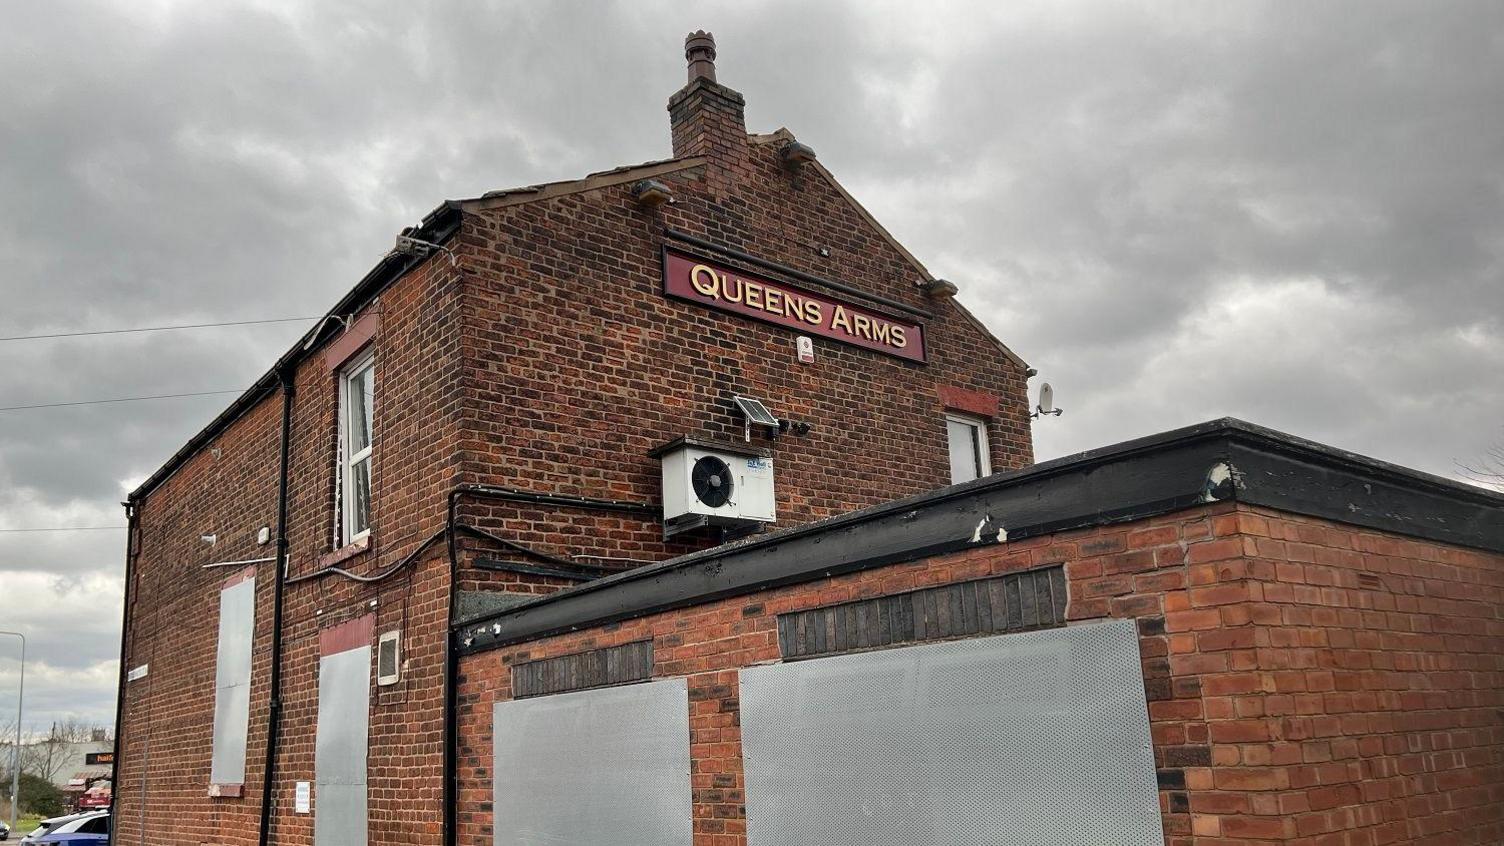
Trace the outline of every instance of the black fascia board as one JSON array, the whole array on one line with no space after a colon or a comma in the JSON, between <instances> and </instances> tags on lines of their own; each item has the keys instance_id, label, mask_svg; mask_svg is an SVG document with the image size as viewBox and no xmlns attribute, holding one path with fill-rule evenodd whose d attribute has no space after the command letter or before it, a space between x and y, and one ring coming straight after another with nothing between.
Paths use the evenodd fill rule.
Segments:
<instances>
[{"instance_id":1,"label":"black fascia board","mask_svg":"<svg viewBox=\"0 0 1504 846\"><path fill-rule=\"evenodd\" d=\"M330 311L294 344L267 372L175 453L156 471L127 496L128 502L138 502L166 481L189 459L263 399L276 391L280 383L279 373L318 353L323 344L304 349L311 338L316 338L329 324L329 318L354 312L364 307L392 284L431 256L408 256L387 254ZM446 201L426 216L413 234L416 238L444 245L458 230L461 216L460 205L455 201Z\"/></svg>"},{"instance_id":2,"label":"black fascia board","mask_svg":"<svg viewBox=\"0 0 1504 846\"><path fill-rule=\"evenodd\" d=\"M589 582L455 628L455 647L465 654L776 587L978 547L1074 529L1132 521L1210 503L1234 501L1488 551L1504 552L1504 495L1339 450L1234 419L1226 418L1069 456L793 528L757 536Z\"/></svg>"}]
</instances>

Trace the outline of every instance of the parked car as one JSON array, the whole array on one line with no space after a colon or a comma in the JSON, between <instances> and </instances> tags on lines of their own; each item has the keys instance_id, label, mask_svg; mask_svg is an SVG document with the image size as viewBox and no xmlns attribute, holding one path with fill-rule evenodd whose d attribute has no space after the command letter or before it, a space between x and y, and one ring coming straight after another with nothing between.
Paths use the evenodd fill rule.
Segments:
<instances>
[{"instance_id":1,"label":"parked car","mask_svg":"<svg viewBox=\"0 0 1504 846\"><path fill-rule=\"evenodd\" d=\"M93 811L42 820L39 826L20 841L21 846L102 846L108 842L110 821L108 812Z\"/></svg>"}]
</instances>

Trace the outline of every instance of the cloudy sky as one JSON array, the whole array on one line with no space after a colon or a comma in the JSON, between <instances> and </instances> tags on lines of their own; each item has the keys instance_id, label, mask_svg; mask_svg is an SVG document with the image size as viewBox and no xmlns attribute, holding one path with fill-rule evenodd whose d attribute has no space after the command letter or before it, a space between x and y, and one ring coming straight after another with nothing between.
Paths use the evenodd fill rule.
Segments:
<instances>
[{"instance_id":1,"label":"cloudy sky","mask_svg":"<svg viewBox=\"0 0 1504 846\"><path fill-rule=\"evenodd\" d=\"M394 234L443 200L668 156L667 97L683 83L682 37L703 26L718 36L720 80L746 94L749 130L791 129L933 272L959 283L964 301L1054 386L1065 415L1037 426L1041 459L1228 414L1447 476L1504 434L1504 109L1504 3L1470 3L780 3L200 3L13 3L0 40L0 336L319 315L385 253ZM0 627L28 634L28 724L64 717L112 720L124 532L14 530L123 525L120 499L231 399L211 396L122 404L0 411ZM309 325L299 322L216 329L0 343L0 407L245 388ZM0 660L0 712L14 707L15 663Z\"/></svg>"}]
</instances>

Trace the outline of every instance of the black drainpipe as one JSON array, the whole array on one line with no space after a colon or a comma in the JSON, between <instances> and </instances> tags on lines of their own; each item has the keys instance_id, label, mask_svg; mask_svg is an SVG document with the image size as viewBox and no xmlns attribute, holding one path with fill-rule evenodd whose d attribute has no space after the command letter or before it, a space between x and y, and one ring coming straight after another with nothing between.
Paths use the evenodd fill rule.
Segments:
<instances>
[{"instance_id":1,"label":"black drainpipe","mask_svg":"<svg viewBox=\"0 0 1504 846\"><path fill-rule=\"evenodd\" d=\"M275 780L276 755L280 730L283 609L283 590L289 551L287 527L289 507L288 498L292 417L295 390L293 373L286 370L279 372L283 399L283 407L278 488L275 576L273 586L272 641L267 735L264 765L258 841L259 846L265 846L269 843L272 802Z\"/></svg>"},{"instance_id":2,"label":"black drainpipe","mask_svg":"<svg viewBox=\"0 0 1504 846\"><path fill-rule=\"evenodd\" d=\"M454 618L457 592L458 560L455 528L457 501L461 491L457 488L448 493L445 528L449 575L448 600L443 632L445 646L442 807L443 846L455 846L457 835L455 830L457 795L456 787L457 743L457 683L458 655L454 645L451 627Z\"/></svg>"},{"instance_id":3,"label":"black drainpipe","mask_svg":"<svg viewBox=\"0 0 1504 846\"><path fill-rule=\"evenodd\" d=\"M124 504L128 520L123 602L119 673L117 684L117 702L111 764L112 772L112 785L110 811L111 819L115 819L116 798L120 795L121 744L127 667L127 637L130 621L131 590L134 567L134 554L138 547L135 538L139 523L139 505L133 500L128 500ZM118 825L111 825L106 842L113 846Z\"/></svg>"}]
</instances>

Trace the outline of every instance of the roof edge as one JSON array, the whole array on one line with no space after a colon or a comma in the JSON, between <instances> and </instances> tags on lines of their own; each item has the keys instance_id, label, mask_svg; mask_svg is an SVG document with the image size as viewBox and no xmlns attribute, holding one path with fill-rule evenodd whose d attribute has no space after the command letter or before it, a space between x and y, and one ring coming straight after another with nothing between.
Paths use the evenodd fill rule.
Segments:
<instances>
[{"instance_id":1,"label":"roof edge","mask_svg":"<svg viewBox=\"0 0 1504 846\"><path fill-rule=\"evenodd\" d=\"M935 279L927 267L915 256L851 194L840 183L823 164L817 160L810 163L835 191L847 201L867 223L892 247L905 258L926 281ZM1027 362L1004 343L978 318L955 299L951 298L950 303L959 312L963 319L974 326L1008 358L1022 373L1029 369ZM793 137L785 128L765 136L758 136L758 143L768 143L764 140L782 137L781 133L788 133L789 139Z\"/></svg>"},{"instance_id":2,"label":"roof edge","mask_svg":"<svg viewBox=\"0 0 1504 846\"><path fill-rule=\"evenodd\" d=\"M475 212L532 202L619 185L703 166L709 160L704 155L650 162L598 172L579 179L545 183L537 185L489 192L481 197L457 201L464 212Z\"/></svg>"},{"instance_id":3,"label":"roof edge","mask_svg":"<svg viewBox=\"0 0 1504 846\"><path fill-rule=\"evenodd\" d=\"M309 330L259 378L206 426L191 438L160 467L127 496L127 502L138 502L163 484L194 455L279 386L281 374L320 350L327 339L318 342L318 337L327 326L331 317L348 314L363 308L389 286L433 256L407 256L388 253ZM445 244L459 228L460 206L456 201L446 201L427 215L413 233L415 237L438 244Z\"/></svg>"},{"instance_id":4,"label":"roof edge","mask_svg":"<svg viewBox=\"0 0 1504 846\"><path fill-rule=\"evenodd\" d=\"M1121 523L1210 504L1238 502L1454 545L1504 554L1504 495L1334 448L1232 418L1224 418L1081 453L675 558L576 586L455 628L460 651L477 651L727 597L940 554L1068 530Z\"/></svg>"}]
</instances>

